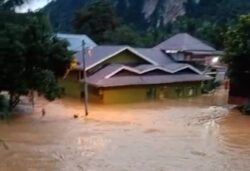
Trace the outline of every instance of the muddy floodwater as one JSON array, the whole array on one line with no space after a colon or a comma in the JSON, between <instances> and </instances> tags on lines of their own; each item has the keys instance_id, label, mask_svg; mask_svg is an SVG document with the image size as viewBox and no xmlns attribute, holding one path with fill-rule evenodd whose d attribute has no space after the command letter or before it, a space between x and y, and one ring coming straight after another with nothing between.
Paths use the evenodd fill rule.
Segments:
<instances>
[{"instance_id":1,"label":"muddy floodwater","mask_svg":"<svg viewBox=\"0 0 250 171\"><path fill-rule=\"evenodd\" d=\"M220 90L218 93L197 98L178 100L172 100L153 103L153 102L129 105L115 105L111 106L93 105L90 106L90 116L86 119L81 117L77 119L73 119L73 115L80 115L84 112L82 104L79 101L70 99L59 100L52 103L46 103L39 98L35 110L32 114L24 114L16 116L8 125L4 122L0 123L0 137L6 144L0 143L0 171L225 171L246 171L250 170L250 117L241 115L240 113L234 110L229 110L226 104L226 96L224 91ZM41 108L43 105L46 109L46 113L45 117L41 118ZM24 105L20 109L29 111L30 109Z\"/></svg>"}]
</instances>

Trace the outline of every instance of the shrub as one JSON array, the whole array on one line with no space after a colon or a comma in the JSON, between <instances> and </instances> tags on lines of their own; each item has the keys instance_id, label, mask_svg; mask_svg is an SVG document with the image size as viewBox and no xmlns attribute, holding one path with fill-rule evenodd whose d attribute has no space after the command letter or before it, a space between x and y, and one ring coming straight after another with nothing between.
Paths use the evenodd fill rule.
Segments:
<instances>
[{"instance_id":1,"label":"shrub","mask_svg":"<svg viewBox=\"0 0 250 171\"><path fill-rule=\"evenodd\" d=\"M206 82L203 84L202 91L204 93L208 93L214 90L220 86L220 82L213 80Z\"/></svg>"},{"instance_id":2,"label":"shrub","mask_svg":"<svg viewBox=\"0 0 250 171\"><path fill-rule=\"evenodd\" d=\"M243 114L250 115L250 102L249 102L245 104L241 107L240 106L240 110Z\"/></svg>"},{"instance_id":3,"label":"shrub","mask_svg":"<svg viewBox=\"0 0 250 171\"><path fill-rule=\"evenodd\" d=\"M8 117L9 111L9 107L7 98L3 95L0 95L0 118L5 119Z\"/></svg>"}]
</instances>

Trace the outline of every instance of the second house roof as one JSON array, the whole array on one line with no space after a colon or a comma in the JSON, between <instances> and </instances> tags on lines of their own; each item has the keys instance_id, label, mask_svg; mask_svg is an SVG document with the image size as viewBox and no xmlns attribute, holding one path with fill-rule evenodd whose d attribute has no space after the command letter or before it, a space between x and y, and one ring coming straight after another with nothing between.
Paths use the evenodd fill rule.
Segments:
<instances>
[{"instance_id":1,"label":"second house roof","mask_svg":"<svg viewBox=\"0 0 250 171\"><path fill-rule=\"evenodd\" d=\"M170 38L154 47L156 49L167 50L184 51L216 51L215 49L202 41L186 33L179 33Z\"/></svg>"}]
</instances>

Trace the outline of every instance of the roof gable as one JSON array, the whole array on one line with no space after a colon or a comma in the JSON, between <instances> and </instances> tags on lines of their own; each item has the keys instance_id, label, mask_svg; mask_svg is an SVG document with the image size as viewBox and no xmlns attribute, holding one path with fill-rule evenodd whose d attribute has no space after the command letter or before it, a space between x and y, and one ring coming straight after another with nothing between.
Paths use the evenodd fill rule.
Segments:
<instances>
[{"instance_id":1,"label":"roof gable","mask_svg":"<svg viewBox=\"0 0 250 171\"><path fill-rule=\"evenodd\" d=\"M163 42L153 48L155 49L168 50L185 51L214 51L216 50L212 47L204 43L200 40L186 33L179 33L181 34L177 34Z\"/></svg>"},{"instance_id":2,"label":"roof gable","mask_svg":"<svg viewBox=\"0 0 250 171\"><path fill-rule=\"evenodd\" d=\"M122 71L127 71L138 75L142 75L150 72L159 70L165 72L167 76L168 75L171 74L175 74L181 71L183 71L187 69L192 70L194 74L199 75L200 75L203 73L190 65L184 64L172 64L164 66L146 65L140 65L136 67L131 67L123 65L117 64L111 64L100 70L91 76L90 76L92 80L98 81L104 79L109 79Z\"/></svg>"},{"instance_id":3,"label":"roof gable","mask_svg":"<svg viewBox=\"0 0 250 171\"><path fill-rule=\"evenodd\" d=\"M157 49L149 48L135 48L135 50L151 59L155 61L159 65L164 65L169 63L173 63L174 61L165 53L161 50Z\"/></svg>"},{"instance_id":4,"label":"roof gable","mask_svg":"<svg viewBox=\"0 0 250 171\"><path fill-rule=\"evenodd\" d=\"M186 64L170 64L165 66L145 65L140 65L136 67L132 67L118 64L111 64L100 70L95 73L89 77L87 79L90 84L95 86L106 87L120 86L131 85L151 84L172 83L177 82L200 81L210 79L210 77L207 77L200 71L190 65ZM156 71L162 71L167 74L163 74L147 75L147 74ZM131 75L117 75L124 71L132 73ZM186 72L184 71L189 70L193 72Z\"/></svg>"},{"instance_id":5,"label":"roof gable","mask_svg":"<svg viewBox=\"0 0 250 171\"><path fill-rule=\"evenodd\" d=\"M93 48L91 56L86 56L86 62L87 70L89 70L98 65L104 62L121 53L125 51L128 51L140 58L150 63L150 64L157 65L158 63L150 58L132 48L128 46L98 46L94 48ZM75 54L76 57L78 62L80 63L80 67L82 68L82 52L77 52L79 53Z\"/></svg>"}]
</instances>

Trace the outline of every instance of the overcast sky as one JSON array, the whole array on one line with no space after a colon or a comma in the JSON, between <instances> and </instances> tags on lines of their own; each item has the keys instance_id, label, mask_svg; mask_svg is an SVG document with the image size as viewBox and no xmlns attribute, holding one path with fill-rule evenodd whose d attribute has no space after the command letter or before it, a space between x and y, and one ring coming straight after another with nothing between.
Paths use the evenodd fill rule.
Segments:
<instances>
[{"instance_id":1,"label":"overcast sky","mask_svg":"<svg viewBox=\"0 0 250 171\"><path fill-rule=\"evenodd\" d=\"M33 11L39 9L43 7L52 0L31 0L30 2L25 4L20 7L17 7L16 10L18 12L28 12L26 11L31 10Z\"/></svg>"}]
</instances>

